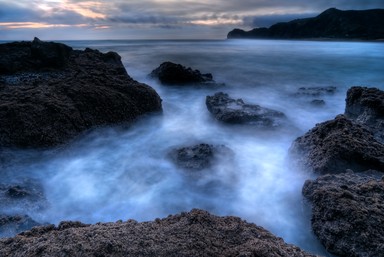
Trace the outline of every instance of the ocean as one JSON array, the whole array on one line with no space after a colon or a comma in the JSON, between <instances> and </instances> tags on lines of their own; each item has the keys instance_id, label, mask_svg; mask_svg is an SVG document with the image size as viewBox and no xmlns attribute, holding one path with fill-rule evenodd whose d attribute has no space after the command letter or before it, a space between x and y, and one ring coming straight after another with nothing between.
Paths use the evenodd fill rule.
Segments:
<instances>
[{"instance_id":1,"label":"ocean","mask_svg":"<svg viewBox=\"0 0 384 257\"><path fill-rule=\"evenodd\" d=\"M205 209L216 215L234 215L263 227L285 240L313 253L328 255L314 236L310 224L310 208L300 192L305 180L317 177L309 171L301 170L293 165L288 155L288 150L294 140L319 123L331 119L344 112L346 92L351 86L364 86L384 89L384 44L372 42L345 42L270 40L159 40L113 41L63 41L75 49L94 48L102 52L115 51L119 53L130 77L151 86L159 93L163 101L163 114L145 117L129 128L116 127L97 129L80 137L70 144L51 151L13 151L11 161L2 165L1 180L16 183L30 179L42 185L47 202L45 208L31 208L24 204L16 205L1 212L27 214L40 223L58 223L63 220L78 220L85 223L108 222L131 219L146 221L197 208ZM286 128L274 130L262 130L247 126L232 126L220 123L208 111L205 104L205 97L221 91L236 99L241 98L247 103L260 105L285 113L291 125ZM169 152L173 149L200 143L225 145L235 153L233 159L225 160L212 171L191 175L176 167L169 157ZM172 61L213 75L215 81L224 84L219 86L193 87L164 86L147 75L164 61ZM311 89L335 87L335 91L330 93ZM325 105L312 105L312 100L324 100Z\"/></svg>"}]
</instances>

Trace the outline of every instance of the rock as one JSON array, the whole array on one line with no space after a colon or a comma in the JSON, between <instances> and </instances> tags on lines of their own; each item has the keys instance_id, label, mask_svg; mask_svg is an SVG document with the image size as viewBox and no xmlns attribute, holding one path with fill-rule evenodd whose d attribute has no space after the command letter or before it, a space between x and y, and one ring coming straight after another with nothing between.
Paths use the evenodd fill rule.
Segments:
<instances>
[{"instance_id":1,"label":"rock","mask_svg":"<svg viewBox=\"0 0 384 257\"><path fill-rule=\"evenodd\" d=\"M319 99L315 99L313 100L309 103L313 106L320 107L325 105L326 104L324 100Z\"/></svg>"},{"instance_id":2,"label":"rock","mask_svg":"<svg viewBox=\"0 0 384 257\"><path fill-rule=\"evenodd\" d=\"M235 29L228 33L227 38L259 38L282 39L312 39L316 38L331 39L350 39L371 40L384 39L384 27L381 25L384 24L384 9L359 10L352 10L344 11L334 8L330 8L317 16L312 18L297 19L287 22L283 22L272 25L270 28L256 28L250 31L244 31L240 29Z\"/></svg>"},{"instance_id":3,"label":"rock","mask_svg":"<svg viewBox=\"0 0 384 257\"><path fill-rule=\"evenodd\" d=\"M0 239L0 256L115 256L258 256L262 257L293 256L299 257L314 256L295 246L287 244L280 238L276 237L261 227L243 221L239 218L230 216L224 217L215 216L205 211L195 209L190 212L173 215L163 219L156 219L155 221L139 223L131 219L126 222L106 223L99 223L95 225L74 225L68 224L63 227L48 226L35 228L30 231L22 233L13 238Z\"/></svg>"},{"instance_id":4,"label":"rock","mask_svg":"<svg viewBox=\"0 0 384 257\"><path fill-rule=\"evenodd\" d=\"M195 84L199 84L214 83L213 78L211 73L203 74L198 70L194 70L189 67L187 68L184 66L170 62L164 62L157 68L153 70L150 74L151 77L158 78L161 83L165 85L178 85Z\"/></svg>"},{"instance_id":5,"label":"rock","mask_svg":"<svg viewBox=\"0 0 384 257\"><path fill-rule=\"evenodd\" d=\"M303 87L299 88L296 94L294 95L299 96L306 96L317 97L327 95L331 95L335 93L337 89L337 88L333 86L330 86L326 87Z\"/></svg>"},{"instance_id":6,"label":"rock","mask_svg":"<svg viewBox=\"0 0 384 257\"><path fill-rule=\"evenodd\" d=\"M47 202L42 185L34 181L30 180L26 180L18 183L0 184L0 213L11 212L34 212L42 210L48 206Z\"/></svg>"},{"instance_id":7,"label":"rock","mask_svg":"<svg viewBox=\"0 0 384 257\"><path fill-rule=\"evenodd\" d=\"M0 215L0 237L6 237L13 236L16 234L26 230L29 230L34 227L37 226L41 225L28 216L26 215L16 215L12 216L6 215Z\"/></svg>"},{"instance_id":8,"label":"rock","mask_svg":"<svg viewBox=\"0 0 384 257\"><path fill-rule=\"evenodd\" d=\"M346 117L354 120L369 127L369 128L374 134L376 139L382 143L384 143L384 92L376 88L358 87L353 87L348 90L347 94L346 103L345 113Z\"/></svg>"},{"instance_id":9,"label":"rock","mask_svg":"<svg viewBox=\"0 0 384 257\"><path fill-rule=\"evenodd\" d=\"M342 115L338 115L335 119L318 124L304 135L296 139L293 143L290 149L290 153L295 161L301 166L320 174L333 173L341 173L348 169L356 171L362 171L370 169L375 169L384 172L384 145L377 141L373 136L371 132L362 125L348 119Z\"/></svg>"},{"instance_id":10,"label":"rock","mask_svg":"<svg viewBox=\"0 0 384 257\"><path fill-rule=\"evenodd\" d=\"M306 181L303 188L303 194L312 204L312 217L311 221L314 232L328 251L338 256L343 257L383 256L384 250L384 181L380 179L380 175L376 173L344 173L346 174L328 175L321 176L313 181Z\"/></svg>"},{"instance_id":11,"label":"rock","mask_svg":"<svg viewBox=\"0 0 384 257\"><path fill-rule=\"evenodd\" d=\"M36 39L32 42L19 42L0 44L0 102L0 146L15 147L50 147L65 143L89 129L96 127L122 123L129 124L144 114L161 111L161 100L157 93L149 86L133 80L127 73L117 53L111 52L104 54L96 50L86 49L85 51L73 50L66 45L50 42L44 42Z\"/></svg>"},{"instance_id":12,"label":"rock","mask_svg":"<svg viewBox=\"0 0 384 257\"><path fill-rule=\"evenodd\" d=\"M286 117L284 113L270 109L259 106L260 105L245 104L242 99L236 99L230 98L227 93L219 92L212 96L206 96L206 105L209 111L214 115L217 120L227 123L234 124L245 124L252 125L264 128L269 128L278 127L282 126L285 121L286 123Z\"/></svg>"},{"instance_id":13,"label":"rock","mask_svg":"<svg viewBox=\"0 0 384 257\"><path fill-rule=\"evenodd\" d=\"M202 143L197 145L178 148L170 152L171 159L175 162L175 164L181 168L191 170L201 170L209 168L216 163L219 159L224 158L230 158L233 156L233 152L227 147L223 145L214 145L206 144Z\"/></svg>"}]
</instances>

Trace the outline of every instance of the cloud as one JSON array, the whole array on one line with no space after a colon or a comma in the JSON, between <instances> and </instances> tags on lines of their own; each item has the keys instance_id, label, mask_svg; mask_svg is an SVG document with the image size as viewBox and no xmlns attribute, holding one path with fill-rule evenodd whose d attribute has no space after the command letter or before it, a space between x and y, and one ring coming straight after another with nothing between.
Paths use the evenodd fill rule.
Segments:
<instances>
[{"instance_id":1,"label":"cloud","mask_svg":"<svg viewBox=\"0 0 384 257\"><path fill-rule=\"evenodd\" d=\"M101 33L106 33L110 39L112 33L108 31L115 31L115 35L121 35L121 31L125 29L136 33L142 29L141 36L147 32L152 34L163 35L155 32L151 29L166 30L183 28L183 31L177 31L173 37L188 37L193 33L197 34L200 27L202 36L210 35L214 37L225 37L227 32L235 27L246 28L269 26L277 22L289 21L296 18L311 17L331 7L342 9L357 9L384 8L384 0L335 0L331 2L323 0L314 1L302 0L240 0L236 1L220 0L128 0L111 0L107 1L95 0L0 0L0 29L3 35L7 33L4 37L14 33L13 29L27 28L34 29L40 25L40 29L47 29L71 26L91 30L97 30ZM95 32L90 32L83 35L89 35Z\"/></svg>"}]
</instances>

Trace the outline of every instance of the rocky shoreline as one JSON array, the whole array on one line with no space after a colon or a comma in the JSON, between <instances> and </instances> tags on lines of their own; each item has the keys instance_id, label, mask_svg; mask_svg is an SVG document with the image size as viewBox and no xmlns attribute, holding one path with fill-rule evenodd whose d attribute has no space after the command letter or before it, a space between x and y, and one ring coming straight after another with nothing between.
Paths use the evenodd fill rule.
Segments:
<instances>
[{"instance_id":1,"label":"rocky shoreline","mask_svg":"<svg viewBox=\"0 0 384 257\"><path fill-rule=\"evenodd\" d=\"M162 113L161 98L154 89L129 77L117 53L103 53L89 49L79 51L62 44L41 41L35 38L33 42L17 42L0 45L0 98L3 103L0 108L0 148L38 148L53 147L68 143L83 133L97 127L120 124L131 124L141 117L149 114ZM305 171L319 175L316 179L305 181L302 192L312 208L312 229L327 251L338 256L380 256L384 250L383 239L384 207L384 142L383 138L384 110L384 92L376 88L352 87L347 92L345 113L339 115L332 120L321 123L293 142L289 152L293 165ZM40 186L31 181L19 184L0 184L0 228L21 234L11 238L0 239L0 256L11 256L185 256L314 256L284 241L262 228L233 216L219 217L198 209L149 222L139 222L132 220L90 225L72 221L61 222L57 227L53 225L34 226L40 225L25 215L8 215L6 209L11 208L14 202L23 203L32 208L43 208L47 203ZM225 126L251 126L264 131L287 125L287 118L284 113L232 98L224 92L218 92L206 98L206 111ZM218 163L231 167L231 159L237 154L227 146L202 142L196 145L176 146L163 158L168 158L189 177L195 179L202 174L211 172ZM166 62L151 72L151 76L158 79L165 86L211 86L215 84L213 76L178 64ZM324 94L333 94L335 87L319 88L300 88L298 95L308 94L316 98Z\"/></svg>"}]
</instances>

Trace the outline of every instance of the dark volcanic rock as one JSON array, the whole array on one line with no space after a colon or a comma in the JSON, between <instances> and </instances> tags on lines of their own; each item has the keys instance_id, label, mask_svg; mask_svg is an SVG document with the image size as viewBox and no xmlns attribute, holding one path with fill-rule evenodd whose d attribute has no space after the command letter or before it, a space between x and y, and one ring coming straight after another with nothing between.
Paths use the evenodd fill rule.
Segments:
<instances>
[{"instance_id":1,"label":"dark volcanic rock","mask_svg":"<svg viewBox=\"0 0 384 257\"><path fill-rule=\"evenodd\" d=\"M5 237L13 236L14 235L23 231L28 230L36 226L37 226L41 225L26 215L17 215L13 216L5 215L0 215L0 236Z\"/></svg>"},{"instance_id":2,"label":"dark volcanic rock","mask_svg":"<svg viewBox=\"0 0 384 257\"><path fill-rule=\"evenodd\" d=\"M313 100L309 103L313 106L318 106L316 107L324 106L326 104L324 100L319 99L315 99Z\"/></svg>"},{"instance_id":3,"label":"dark volcanic rock","mask_svg":"<svg viewBox=\"0 0 384 257\"><path fill-rule=\"evenodd\" d=\"M219 92L212 96L206 96L206 104L209 111L214 115L217 120L227 123L234 124L246 124L269 128L279 127L286 121L286 117L284 113L259 106L260 105L245 104L242 99L236 99L230 98L226 93Z\"/></svg>"},{"instance_id":4,"label":"dark volcanic rock","mask_svg":"<svg viewBox=\"0 0 384 257\"><path fill-rule=\"evenodd\" d=\"M203 74L198 70L194 70L188 66L188 68L184 66L170 62L164 62L157 68L153 70L150 74L151 78L152 77L158 78L161 83L167 85L178 85L193 84L197 84L214 83L213 78L211 73Z\"/></svg>"},{"instance_id":5,"label":"dark volcanic rock","mask_svg":"<svg viewBox=\"0 0 384 257\"><path fill-rule=\"evenodd\" d=\"M344 257L364 257L362 256L379 257L384 256L384 179L372 174L347 173L336 175L325 175L320 177L313 181L306 181L303 190L303 195L313 203L312 225L314 233L318 236L321 242L329 252Z\"/></svg>"},{"instance_id":6,"label":"dark volcanic rock","mask_svg":"<svg viewBox=\"0 0 384 257\"><path fill-rule=\"evenodd\" d=\"M68 223L64 226L55 227L51 226L36 228L12 238L0 240L0 256L120 256L232 256L289 257L294 256L298 257L313 256L292 245L288 245L280 238L275 237L269 232L262 228L244 221L236 217L218 217L201 210L192 210L191 212L170 216L164 219L156 219L155 221L138 223L132 219L126 222L108 223L102 223L95 225L85 225Z\"/></svg>"},{"instance_id":7,"label":"dark volcanic rock","mask_svg":"<svg viewBox=\"0 0 384 257\"><path fill-rule=\"evenodd\" d=\"M298 19L290 21L290 22L278 23L268 28L256 28L248 32L238 29L236 29L228 33L227 38L260 38L283 39L308 39L315 38L338 39L354 39L369 40L384 39L384 15L384 9L378 9L355 11L356 10L344 11L332 8L325 11L316 17L303 19Z\"/></svg>"},{"instance_id":8,"label":"dark volcanic rock","mask_svg":"<svg viewBox=\"0 0 384 257\"><path fill-rule=\"evenodd\" d=\"M130 123L145 113L161 111L161 99L153 89L130 78L125 69L117 53L111 52L104 54L96 50L86 49L85 51L73 50L68 46L51 42L43 42L36 39L32 42L20 42L0 44L0 121L0 146L35 147L42 147L53 146L67 142L81 133L91 128L119 123Z\"/></svg>"},{"instance_id":9,"label":"dark volcanic rock","mask_svg":"<svg viewBox=\"0 0 384 257\"><path fill-rule=\"evenodd\" d=\"M353 87L348 90L347 95L346 102L345 115L349 118L354 120L369 127L369 128L374 134L376 139L383 143L384 143L384 92L376 88L358 87Z\"/></svg>"},{"instance_id":10,"label":"dark volcanic rock","mask_svg":"<svg viewBox=\"0 0 384 257\"><path fill-rule=\"evenodd\" d=\"M342 173L347 169L351 169L355 171L363 171L369 169L376 169L384 172L384 145L375 140L371 132L362 125L348 119L342 115L338 115L335 119L318 124L304 135L296 139L290 148L290 152L299 165L312 170L317 173L325 174L328 173Z\"/></svg>"},{"instance_id":11,"label":"dark volcanic rock","mask_svg":"<svg viewBox=\"0 0 384 257\"><path fill-rule=\"evenodd\" d=\"M233 156L233 152L227 147L223 145L198 144L197 145L179 148L171 151L170 155L173 161L181 168L191 170L202 170L210 167L216 163L219 159L226 158L230 158Z\"/></svg>"}]
</instances>

